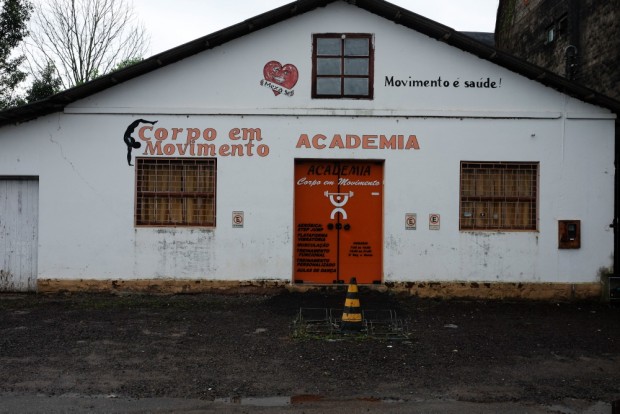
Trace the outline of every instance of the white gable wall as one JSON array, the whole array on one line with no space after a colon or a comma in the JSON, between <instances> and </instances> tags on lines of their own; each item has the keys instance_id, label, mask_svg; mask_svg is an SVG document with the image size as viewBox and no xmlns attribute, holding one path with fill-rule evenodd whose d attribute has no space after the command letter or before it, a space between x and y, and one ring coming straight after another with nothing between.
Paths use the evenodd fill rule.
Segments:
<instances>
[{"instance_id":1,"label":"white gable wall","mask_svg":"<svg viewBox=\"0 0 620 414\"><path fill-rule=\"evenodd\" d=\"M561 111L606 114L610 112L576 102L557 92L477 57L345 3L333 3L326 7L288 20L145 75L69 105L67 112L176 113L184 114L241 113L306 113L332 114L334 110L356 111L360 114L377 114L412 115L478 113L482 111L511 115L557 116ZM329 32L373 33L375 37L375 100L311 100L311 54L312 34ZM300 75L293 98L268 96L258 84L262 77L263 65L271 60L295 64ZM385 77L403 80L441 80L449 83L450 87L385 87ZM465 88L465 81L479 81L488 79L502 85L494 89Z\"/></svg>"},{"instance_id":2,"label":"white gable wall","mask_svg":"<svg viewBox=\"0 0 620 414\"><path fill-rule=\"evenodd\" d=\"M613 233L609 226L613 218L614 164L614 120L609 111L580 102L488 62L344 3L334 3L168 66L69 105L64 114L53 114L22 125L0 128L0 175L36 175L40 177L39 242L39 277L65 279L132 279L169 277L183 279L237 280L271 278L291 281L293 262L294 159L299 158L357 159L385 159L383 281L419 281L597 282L599 268L612 265ZM137 117L159 121L154 128L212 128L217 131L216 145L232 144L227 133L234 128L260 128L263 143L269 150L268 156L217 156L217 226L212 229L134 227L135 168L127 166L122 133ZM459 232L459 170L461 161L540 161L539 204L539 232ZM375 34L375 98L371 100L314 100L310 98L312 32L362 32ZM300 135L356 134L416 135L420 148L406 150L297 148ZM300 75L292 97L277 95L259 85L264 64L271 60L295 64ZM581 219L582 247L576 250L558 250L558 219ZM386 86L386 77L406 80L411 79L450 81L448 88ZM481 80L502 81L498 88L463 88L464 82ZM418 213L417 230L404 230L405 213ZM232 228L231 212L244 211L244 228ZM441 214L441 229L429 230L427 220L430 213ZM132 153L136 156L146 156L147 141Z\"/></svg>"}]
</instances>

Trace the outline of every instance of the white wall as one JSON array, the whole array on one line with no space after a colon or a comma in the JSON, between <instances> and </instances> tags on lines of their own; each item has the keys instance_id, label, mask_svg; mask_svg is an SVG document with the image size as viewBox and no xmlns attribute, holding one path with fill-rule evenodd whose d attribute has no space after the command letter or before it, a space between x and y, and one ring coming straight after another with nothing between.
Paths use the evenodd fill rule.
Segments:
<instances>
[{"instance_id":1,"label":"white wall","mask_svg":"<svg viewBox=\"0 0 620 414\"><path fill-rule=\"evenodd\" d=\"M609 226L613 218L614 122L610 112L578 101L480 59L343 3L335 3L163 68L70 105L63 114L50 115L24 124L0 128L0 175L38 175L40 179L39 278L70 278L123 279L165 277L230 280L265 278L291 279L293 252L293 167L295 158L385 159L384 272L385 281L437 280L595 282L599 268L612 266L613 233ZM217 226L213 229L134 228L135 169L127 165L123 131L136 117L157 120L159 128L213 128L218 131L217 145L229 144L228 132L233 128L259 128L270 155L246 157L217 156ZM458 226L459 202L459 168L461 161L540 161L539 232L460 232ZM375 100L310 100L311 38L312 32L374 32L376 52ZM417 135L420 150L322 149L295 148L300 134L331 134L392 134ZM300 77L293 97L277 96L259 85L264 64L273 59L298 66ZM582 220L582 248L577 250L557 250L557 219ZM385 77L451 80L448 88L400 88L385 86ZM501 82L501 87L476 89L452 86L455 80L488 78ZM405 213L418 213L418 230L404 230ZM429 213L441 213L441 230L429 230L426 221ZM245 213L245 226L240 229L231 226L231 212L239 210ZM145 145L133 155L143 155Z\"/></svg>"},{"instance_id":2,"label":"white wall","mask_svg":"<svg viewBox=\"0 0 620 414\"><path fill-rule=\"evenodd\" d=\"M564 95L517 75L503 68L355 7L341 2L301 15L147 74L70 105L67 111L74 112L189 114L255 114L259 113L278 114L330 114L342 112L359 115L411 115L480 114L505 114L539 117L573 110L574 100L569 100L568 107ZM311 100L311 79L312 33L357 32L375 34L375 98L371 100ZM271 60L294 64L299 70L299 79L292 97L276 96L269 90L259 85L264 65ZM385 87L385 77L406 80L436 80L449 81L450 87L433 88ZM488 79L502 85L495 88L465 88L464 82ZM584 111L601 113L586 106ZM456 80L460 86L453 87Z\"/></svg>"}]
</instances>

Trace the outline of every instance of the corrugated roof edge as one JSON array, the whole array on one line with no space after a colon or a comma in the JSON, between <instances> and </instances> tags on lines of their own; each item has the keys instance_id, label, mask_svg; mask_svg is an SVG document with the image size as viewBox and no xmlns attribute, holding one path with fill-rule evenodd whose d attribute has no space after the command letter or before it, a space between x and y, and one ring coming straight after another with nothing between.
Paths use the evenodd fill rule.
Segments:
<instances>
[{"instance_id":1,"label":"corrugated roof edge","mask_svg":"<svg viewBox=\"0 0 620 414\"><path fill-rule=\"evenodd\" d=\"M25 122L45 115L63 110L66 105L121 83L206 50L219 46L227 42L293 17L337 1L344 1L387 19L501 66L582 101L609 109L616 114L620 114L620 102L516 57L506 53L446 26L383 0L297 0L229 27L186 43L153 56L133 65L105 75L83 84L66 90L42 100L24 105L0 111L0 126Z\"/></svg>"},{"instance_id":2,"label":"corrugated roof edge","mask_svg":"<svg viewBox=\"0 0 620 414\"><path fill-rule=\"evenodd\" d=\"M494 46L495 44L494 33L492 32L460 32L460 33L472 38L473 38L478 41L489 46Z\"/></svg>"}]
</instances>

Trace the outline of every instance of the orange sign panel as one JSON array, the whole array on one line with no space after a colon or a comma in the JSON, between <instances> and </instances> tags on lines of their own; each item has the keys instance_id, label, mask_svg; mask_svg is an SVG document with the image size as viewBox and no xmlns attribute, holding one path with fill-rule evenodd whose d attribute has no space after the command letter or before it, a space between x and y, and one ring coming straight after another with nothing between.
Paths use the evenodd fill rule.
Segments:
<instances>
[{"instance_id":1,"label":"orange sign panel","mask_svg":"<svg viewBox=\"0 0 620 414\"><path fill-rule=\"evenodd\" d=\"M383 161L333 160L297 160L295 164L295 235L294 280L298 283L315 283L319 284L346 283L354 276L360 284L381 283L382 279Z\"/></svg>"}]
</instances>

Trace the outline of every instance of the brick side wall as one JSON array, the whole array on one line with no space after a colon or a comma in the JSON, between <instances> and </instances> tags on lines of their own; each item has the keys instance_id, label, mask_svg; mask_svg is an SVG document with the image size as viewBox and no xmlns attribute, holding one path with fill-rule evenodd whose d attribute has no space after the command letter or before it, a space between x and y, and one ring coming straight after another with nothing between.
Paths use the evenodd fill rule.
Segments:
<instances>
[{"instance_id":1,"label":"brick side wall","mask_svg":"<svg viewBox=\"0 0 620 414\"><path fill-rule=\"evenodd\" d=\"M616 99L620 99L620 0L601 1L597 0L500 0L496 25L496 46L532 63L545 68L560 75L568 77L593 89ZM552 29L553 36L549 37Z\"/></svg>"},{"instance_id":2,"label":"brick side wall","mask_svg":"<svg viewBox=\"0 0 620 414\"><path fill-rule=\"evenodd\" d=\"M582 6L581 43L581 69L579 81L589 87L614 98L620 101L620 0L603 1L597 0L586 0Z\"/></svg>"}]
</instances>

